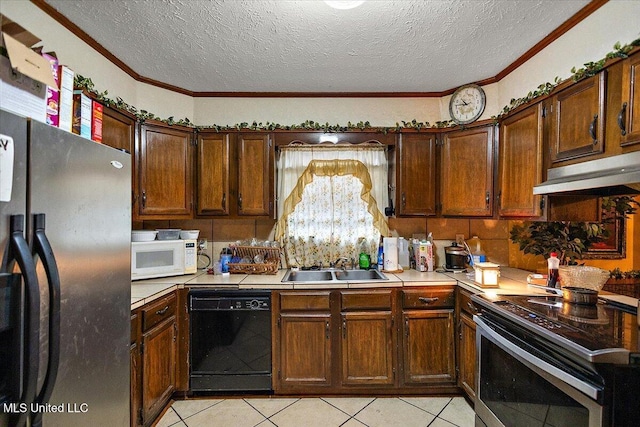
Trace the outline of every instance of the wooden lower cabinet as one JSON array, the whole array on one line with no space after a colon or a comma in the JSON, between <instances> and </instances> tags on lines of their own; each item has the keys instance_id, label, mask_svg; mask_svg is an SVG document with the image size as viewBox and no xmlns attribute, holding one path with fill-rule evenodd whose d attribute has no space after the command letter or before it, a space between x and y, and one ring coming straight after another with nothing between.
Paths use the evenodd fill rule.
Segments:
<instances>
[{"instance_id":1,"label":"wooden lower cabinet","mask_svg":"<svg viewBox=\"0 0 640 427\"><path fill-rule=\"evenodd\" d=\"M143 348L142 362L143 366L143 387L142 392L143 420L153 419L164 407L172 395L175 388L176 347L176 317L172 316L145 333L142 338Z\"/></svg>"},{"instance_id":2,"label":"wooden lower cabinet","mask_svg":"<svg viewBox=\"0 0 640 427\"><path fill-rule=\"evenodd\" d=\"M440 384L444 383L455 384L455 371L454 318L453 308L449 310L412 310L403 312L404 335L403 340L404 370L403 380L405 384Z\"/></svg>"},{"instance_id":3,"label":"wooden lower cabinet","mask_svg":"<svg viewBox=\"0 0 640 427\"><path fill-rule=\"evenodd\" d=\"M141 366L140 338L141 328L141 313L137 310L131 313L131 333L130 356L130 425L133 427L141 424L141 397L142 399L141 390L142 377Z\"/></svg>"},{"instance_id":4,"label":"wooden lower cabinet","mask_svg":"<svg viewBox=\"0 0 640 427\"><path fill-rule=\"evenodd\" d=\"M329 313L281 313L279 320L279 350L280 362L277 373L277 381L282 389L296 386L309 387L321 386L326 387L331 385L331 317Z\"/></svg>"},{"instance_id":5,"label":"wooden lower cabinet","mask_svg":"<svg viewBox=\"0 0 640 427\"><path fill-rule=\"evenodd\" d=\"M475 400L476 378L475 372L476 368L476 325L472 318L475 309L470 299L471 293L464 290L459 289L457 297L458 331L458 384L471 400Z\"/></svg>"},{"instance_id":6,"label":"wooden lower cabinet","mask_svg":"<svg viewBox=\"0 0 640 427\"><path fill-rule=\"evenodd\" d=\"M379 311L367 312L343 312L341 325L342 331L342 339L341 354L342 368L341 383L346 386L357 385L377 385L390 386L394 385L396 368L394 353L396 337L393 328L394 324L392 312L388 311L377 312Z\"/></svg>"},{"instance_id":7,"label":"wooden lower cabinet","mask_svg":"<svg viewBox=\"0 0 640 427\"><path fill-rule=\"evenodd\" d=\"M332 332L333 326L330 308L330 291L283 291L272 294L272 306L273 324L272 339L273 383L275 391L285 393L324 389L332 386L333 356Z\"/></svg>"},{"instance_id":8,"label":"wooden lower cabinet","mask_svg":"<svg viewBox=\"0 0 640 427\"><path fill-rule=\"evenodd\" d=\"M403 384L409 386L419 385L452 386L456 384L454 326L455 286L428 287L402 290L402 319L403 335L402 339L403 369Z\"/></svg>"},{"instance_id":9,"label":"wooden lower cabinet","mask_svg":"<svg viewBox=\"0 0 640 427\"><path fill-rule=\"evenodd\" d=\"M472 400L475 398L475 381L476 377L475 372L476 348L476 326L471 316L462 313L460 317L459 336L459 385Z\"/></svg>"},{"instance_id":10,"label":"wooden lower cabinet","mask_svg":"<svg viewBox=\"0 0 640 427\"><path fill-rule=\"evenodd\" d=\"M413 288L408 296L401 289L378 289L310 291L273 291L273 353L274 389L276 394L353 394L364 393L399 394L457 393L460 389L456 386L455 329L454 315L455 299L454 286L443 287Z\"/></svg>"},{"instance_id":11,"label":"wooden lower cabinet","mask_svg":"<svg viewBox=\"0 0 640 427\"><path fill-rule=\"evenodd\" d=\"M169 401L176 389L177 359L177 329L176 298L175 294L171 294L144 306L132 313L132 337L130 362L131 366L131 426L151 426Z\"/></svg>"}]
</instances>

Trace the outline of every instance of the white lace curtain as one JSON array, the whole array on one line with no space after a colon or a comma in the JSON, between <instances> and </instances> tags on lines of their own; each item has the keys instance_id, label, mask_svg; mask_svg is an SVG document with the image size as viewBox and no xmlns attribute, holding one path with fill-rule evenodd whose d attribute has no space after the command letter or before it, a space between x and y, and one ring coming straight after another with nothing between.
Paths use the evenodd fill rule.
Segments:
<instances>
[{"instance_id":1,"label":"white lace curtain","mask_svg":"<svg viewBox=\"0 0 640 427\"><path fill-rule=\"evenodd\" d=\"M322 148L300 147L288 147L283 149L278 160L278 211L280 215L276 229L276 236L284 249L286 261L289 265L310 266L321 262L324 266L342 256L357 259L363 239L375 263L379 236L388 232L387 220L382 213L387 199L388 165L384 147L354 148L350 146L345 148L339 147Z\"/></svg>"}]
</instances>

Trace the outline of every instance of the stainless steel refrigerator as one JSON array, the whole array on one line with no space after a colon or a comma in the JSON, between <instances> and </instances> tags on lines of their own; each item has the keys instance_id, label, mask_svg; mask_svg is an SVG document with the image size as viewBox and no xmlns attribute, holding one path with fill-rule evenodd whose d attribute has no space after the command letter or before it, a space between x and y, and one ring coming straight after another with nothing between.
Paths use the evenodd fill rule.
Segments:
<instances>
[{"instance_id":1,"label":"stainless steel refrigerator","mask_svg":"<svg viewBox=\"0 0 640 427\"><path fill-rule=\"evenodd\" d=\"M46 125L0 110L0 305L0 426L129 426L130 296L131 160L128 154Z\"/></svg>"}]
</instances>

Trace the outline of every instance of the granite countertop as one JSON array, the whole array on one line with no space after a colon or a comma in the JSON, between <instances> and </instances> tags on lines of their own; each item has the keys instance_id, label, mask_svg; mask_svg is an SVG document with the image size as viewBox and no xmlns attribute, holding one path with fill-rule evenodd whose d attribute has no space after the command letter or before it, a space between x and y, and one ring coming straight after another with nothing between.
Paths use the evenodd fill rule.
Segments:
<instances>
[{"instance_id":1,"label":"granite countertop","mask_svg":"<svg viewBox=\"0 0 640 427\"><path fill-rule=\"evenodd\" d=\"M464 273L421 272L414 270L407 270L397 274L385 273L389 281L371 283L353 282L324 284L304 283L283 283L282 279L288 270L282 268L276 275L254 275L234 274L212 275L202 271L189 275L134 281L131 286L131 309L137 308L169 293L176 289L187 287L202 287L240 289L271 289L275 290L296 289L314 289L396 287L458 285L474 293L511 294L546 294L543 289L527 286L527 277L531 272L507 267L500 267L499 288L482 288L471 278ZM638 306L638 299L601 291L599 297L634 307Z\"/></svg>"}]
</instances>

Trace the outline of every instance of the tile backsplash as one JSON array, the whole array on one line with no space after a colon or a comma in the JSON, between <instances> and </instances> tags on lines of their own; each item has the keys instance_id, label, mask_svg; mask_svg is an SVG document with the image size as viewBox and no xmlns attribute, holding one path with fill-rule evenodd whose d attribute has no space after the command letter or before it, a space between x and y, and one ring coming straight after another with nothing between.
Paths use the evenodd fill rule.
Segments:
<instances>
[{"instance_id":1,"label":"tile backsplash","mask_svg":"<svg viewBox=\"0 0 640 427\"><path fill-rule=\"evenodd\" d=\"M451 245L455 238L456 234L463 234L467 240L476 235L481 239L483 247L489 261L504 265L510 265L510 243L508 239L511 222L506 220L441 218L389 218L389 227L393 235L409 238L414 234L423 234L432 233L435 242L436 266L444 265L444 248ZM272 240L274 235L275 219L240 219L215 218L207 219L152 221L144 221L144 223L134 224L134 228L143 228L147 229L164 228L200 229L200 237L208 240L208 253L213 260L217 260L222 249L237 240L250 239L254 237L265 240Z\"/></svg>"}]
</instances>

